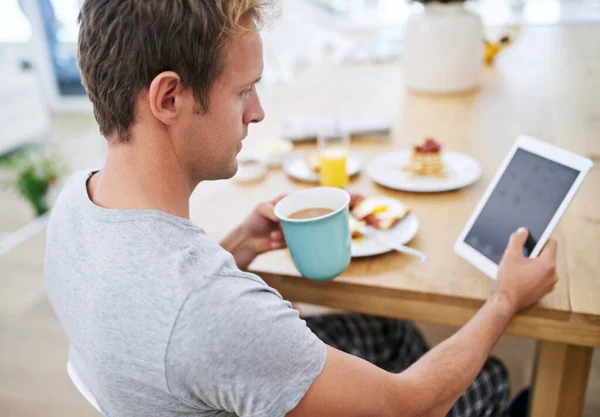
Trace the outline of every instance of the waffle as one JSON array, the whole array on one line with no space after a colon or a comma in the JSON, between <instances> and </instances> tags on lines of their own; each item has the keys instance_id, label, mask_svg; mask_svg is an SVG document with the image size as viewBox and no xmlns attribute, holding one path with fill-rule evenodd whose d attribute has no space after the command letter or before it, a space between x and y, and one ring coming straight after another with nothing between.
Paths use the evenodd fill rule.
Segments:
<instances>
[{"instance_id":1,"label":"waffle","mask_svg":"<svg viewBox=\"0 0 600 417\"><path fill-rule=\"evenodd\" d=\"M414 148L409 165L403 167L403 170L415 176L430 176L443 178L448 176L442 161L442 157L441 146L433 139L428 138L423 144Z\"/></svg>"}]
</instances>

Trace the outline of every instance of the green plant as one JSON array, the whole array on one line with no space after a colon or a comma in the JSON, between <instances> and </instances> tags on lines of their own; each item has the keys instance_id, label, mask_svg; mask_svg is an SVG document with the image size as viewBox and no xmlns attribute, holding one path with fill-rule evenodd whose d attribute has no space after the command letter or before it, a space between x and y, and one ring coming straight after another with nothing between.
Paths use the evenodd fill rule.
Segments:
<instances>
[{"instance_id":1,"label":"green plant","mask_svg":"<svg viewBox=\"0 0 600 417\"><path fill-rule=\"evenodd\" d=\"M1 184L5 188L15 192L31 204L37 216L40 216L49 211L47 197L50 186L56 182L60 174L65 170L61 160L56 153L37 148L25 148L3 158L0 162L0 168L4 173Z\"/></svg>"}]
</instances>

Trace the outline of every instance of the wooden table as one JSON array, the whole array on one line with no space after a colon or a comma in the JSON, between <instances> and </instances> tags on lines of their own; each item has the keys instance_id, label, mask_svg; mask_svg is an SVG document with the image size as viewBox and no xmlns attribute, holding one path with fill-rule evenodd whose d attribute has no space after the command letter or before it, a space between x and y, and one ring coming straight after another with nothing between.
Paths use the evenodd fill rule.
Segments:
<instances>
[{"instance_id":1,"label":"wooden table","mask_svg":"<svg viewBox=\"0 0 600 417\"><path fill-rule=\"evenodd\" d=\"M260 256L250 267L288 300L368 313L461 327L478 310L492 290L493 282L453 253L453 244L489 181L519 133L526 133L591 158L597 163L552 236L559 241L558 273L560 280L555 291L542 300L540 304L518 315L507 328L508 333L540 340L531 417L561 417L581 415L593 349L600 344L600 41L600 25L524 28L517 43L502 54L494 68L487 69L482 90L472 94L449 97L432 97L407 93L403 87L402 64L350 66L324 65L310 69L288 84L276 87L262 96L267 117L263 123L252 127L246 146L256 146L262 138L278 137L283 116L300 113L337 112L353 115L383 115L391 118L394 128L391 140L355 140L351 145L367 162L380 153L409 146L427 136L436 137L447 149L472 154L483 166L483 178L473 186L459 191L437 194L416 194L393 191L377 186L363 174L351 183L348 190L362 193L395 196L410 205L420 220L420 231L411 245L427 254L431 260L425 263L398 253L353 261L347 271L332 282L320 283L301 278L285 250ZM244 185L231 181L201 184L192 199L192 218L216 238L221 238L260 201L307 186L290 180L283 172L274 170L261 182Z\"/></svg>"}]
</instances>

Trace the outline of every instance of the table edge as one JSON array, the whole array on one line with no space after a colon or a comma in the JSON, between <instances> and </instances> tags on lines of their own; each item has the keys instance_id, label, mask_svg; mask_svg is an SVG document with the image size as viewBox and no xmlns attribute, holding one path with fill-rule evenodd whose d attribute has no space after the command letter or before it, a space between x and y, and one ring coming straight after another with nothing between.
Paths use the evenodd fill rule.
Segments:
<instances>
[{"instance_id":1,"label":"table edge","mask_svg":"<svg viewBox=\"0 0 600 417\"><path fill-rule=\"evenodd\" d=\"M431 294L415 291L400 289L369 286L343 281L318 282L299 277L260 272L261 278L270 286L277 290L287 301L306 303L376 315L420 321L456 327L462 326L478 311L485 301L439 294ZM506 329L506 333L518 336L591 347L600 347L600 316L566 311L553 310L539 306L535 306L522 312L514 318Z\"/></svg>"}]
</instances>

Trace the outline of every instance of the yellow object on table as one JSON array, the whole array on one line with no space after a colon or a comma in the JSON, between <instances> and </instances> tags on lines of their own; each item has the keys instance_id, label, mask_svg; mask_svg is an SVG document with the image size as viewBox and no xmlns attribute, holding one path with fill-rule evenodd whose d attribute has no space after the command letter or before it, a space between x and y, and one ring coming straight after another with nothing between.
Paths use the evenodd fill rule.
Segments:
<instances>
[{"instance_id":1,"label":"yellow object on table","mask_svg":"<svg viewBox=\"0 0 600 417\"><path fill-rule=\"evenodd\" d=\"M508 40L506 43L500 42L490 42L492 41L484 41L485 45L484 59L486 64L489 65L493 64L496 55L502 51L508 43Z\"/></svg>"},{"instance_id":2,"label":"yellow object on table","mask_svg":"<svg viewBox=\"0 0 600 417\"><path fill-rule=\"evenodd\" d=\"M347 173L347 150L342 148L330 148L321 151L319 155L320 167L320 184L324 186L344 188L349 182L349 177Z\"/></svg>"},{"instance_id":3,"label":"yellow object on table","mask_svg":"<svg viewBox=\"0 0 600 417\"><path fill-rule=\"evenodd\" d=\"M514 42L519 32L519 26L514 26L510 28L510 34L505 34L496 41L492 41L488 39L484 39L484 62L488 65L493 65L495 58L501 51Z\"/></svg>"}]
</instances>

